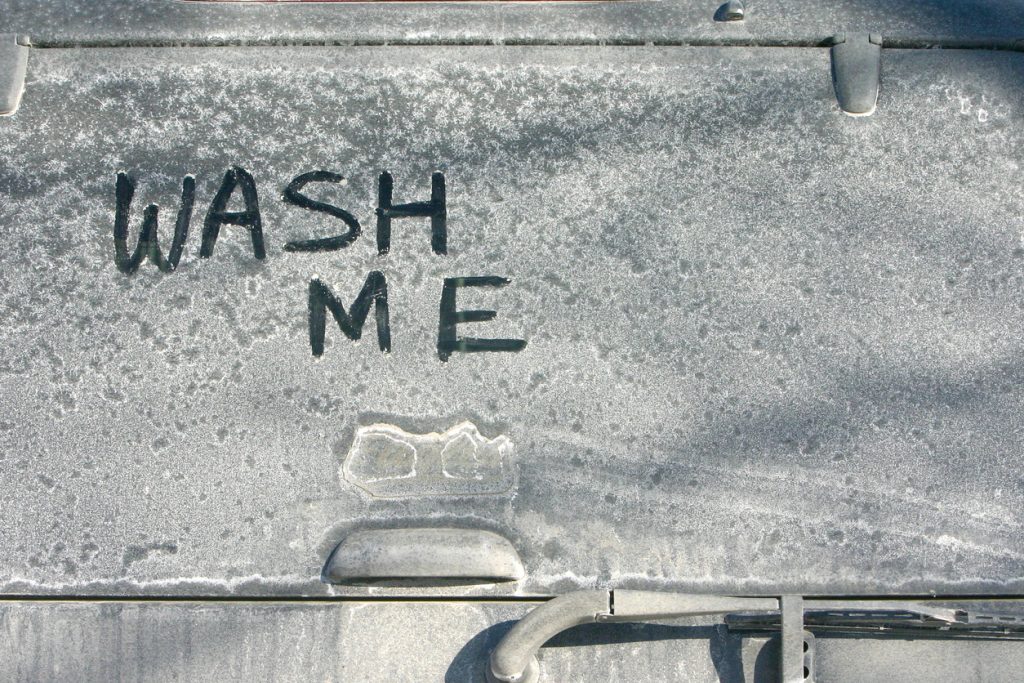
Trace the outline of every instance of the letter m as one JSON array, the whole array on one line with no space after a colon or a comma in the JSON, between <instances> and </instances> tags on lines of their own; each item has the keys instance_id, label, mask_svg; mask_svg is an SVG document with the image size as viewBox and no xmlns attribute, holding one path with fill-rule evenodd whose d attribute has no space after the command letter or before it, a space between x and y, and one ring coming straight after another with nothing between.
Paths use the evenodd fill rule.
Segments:
<instances>
[{"instance_id":1,"label":"letter m","mask_svg":"<svg viewBox=\"0 0 1024 683\"><path fill-rule=\"evenodd\" d=\"M368 276L362 289L347 313L342 303L319 278L311 280L309 287L309 337L313 355L318 357L323 354L326 329L326 311L329 310L343 333L351 340L360 340L363 327L369 312L371 305L375 305L375 314L378 344L381 351L389 353L391 344L386 279L381 271L372 271Z\"/></svg>"}]
</instances>

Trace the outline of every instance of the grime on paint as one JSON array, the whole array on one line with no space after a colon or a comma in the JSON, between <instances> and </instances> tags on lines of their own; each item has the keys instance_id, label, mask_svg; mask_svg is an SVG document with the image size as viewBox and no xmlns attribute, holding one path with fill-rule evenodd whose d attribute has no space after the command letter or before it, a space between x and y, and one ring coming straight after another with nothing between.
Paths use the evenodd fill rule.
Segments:
<instances>
[{"instance_id":1,"label":"grime on paint","mask_svg":"<svg viewBox=\"0 0 1024 683\"><path fill-rule=\"evenodd\" d=\"M123 171L115 177L114 262L118 270L129 276L147 259L163 273L175 272L189 236L195 199L195 178L189 175L183 179L181 198L169 250L165 256L158 239L158 205L146 205L136 245L130 252L128 242L131 207L135 192L135 182ZM351 340L359 340L370 309L374 309L378 346L383 353L391 350L387 281L383 272L371 270L354 302L347 308L323 281L313 278L308 285L309 344L314 357L323 355L328 310L341 331ZM254 259L267 258L256 183L252 175L238 166L228 169L203 221L199 257L212 257L223 226L239 226L248 230ZM517 352L526 347L526 340L459 337L457 325L493 320L498 314L490 310L458 310L456 303L456 290L467 287L505 287L511 280L495 275L443 278L436 353L442 362L456 352ZM378 178L376 217L376 244L379 257L389 254L392 225L396 219L429 218L432 253L443 256L447 255L447 209L445 176L438 171L432 175L430 200L400 204L393 203L394 179L386 170ZM293 253L336 251L348 247L360 237L362 228L355 216L343 208L312 199L302 191L312 183L341 183L345 177L329 171L321 170L300 174L288 184L282 196L285 203L338 218L345 230L334 236L287 242L283 251ZM228 212L227 206L237 194L245 209Z\"/></svg>"}]
</instances>

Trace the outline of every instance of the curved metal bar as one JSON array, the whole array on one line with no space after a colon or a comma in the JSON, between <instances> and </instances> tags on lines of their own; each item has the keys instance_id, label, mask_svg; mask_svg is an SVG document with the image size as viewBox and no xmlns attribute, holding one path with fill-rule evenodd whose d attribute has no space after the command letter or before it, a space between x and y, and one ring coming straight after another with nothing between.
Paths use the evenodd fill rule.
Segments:
<instances>
[{"instance_id":1,"label":"curved metal bar","mask_svg":"<svg viewBox=\"0 0 1024 683\"><path fill-rule=\"evenodd\" d=\"M534 683L540 675L536 655L541 646L555 635L574 626L596 622L641 621L727 613L741 611L750 612L779 611L779 600L775 598L738 598L725 596L637 591L590 590L571 593L553 599L530 612L509 631L491 654L487 675L488 683Z\"/></svg>"},{"instance_id":2,"label":"curved metal bar","mask_svg":"<svg viewBox=\"0 0 1024 683\"><path fill-rule=\"evenodd\" d=\"M538 678L539 670L535 655L540 647L552 637L571 627L598 621L600 615L610 613L611 592L606 590L592 590L570 593L557 597L534 609L515 625L502 639L490 657L487 679L491 683L533 683Z\"/></svg>"}]
</instances>

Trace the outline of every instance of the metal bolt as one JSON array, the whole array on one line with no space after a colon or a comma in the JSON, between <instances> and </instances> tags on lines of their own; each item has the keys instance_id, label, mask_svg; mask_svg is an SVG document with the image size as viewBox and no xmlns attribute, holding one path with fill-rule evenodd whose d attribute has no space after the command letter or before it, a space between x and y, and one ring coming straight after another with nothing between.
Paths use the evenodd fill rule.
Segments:
<instances>
[{"instance_id":1,"label":"metal bolt","mask_svg":"<svg viewBox=\"0 0 1024 683\"><path fill-rule=\"evenodd\" d=\"M744 6L740 0L728 0L717 9L714 15L714 20L718 22L723 22L742 21L744 18Z\"/></svg>"}]
</instances>

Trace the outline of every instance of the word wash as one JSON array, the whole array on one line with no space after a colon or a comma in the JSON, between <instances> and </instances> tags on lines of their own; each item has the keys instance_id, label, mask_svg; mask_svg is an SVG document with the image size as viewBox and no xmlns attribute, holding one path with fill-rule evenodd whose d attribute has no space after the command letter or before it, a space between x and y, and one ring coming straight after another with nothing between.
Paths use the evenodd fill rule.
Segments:
<instances>
[{"instance_id":1,"label":"word wash","mask_svg":"<svg viewBox=\"0 0 1024 683\"><path fill-rule=\"evenodd\" d=\"M144 210L137 243L131 252L128 247L129 219L136 183L125 173L117 173L115 193L114 262L119 271L128 275L135 273L144 260L148 260L162 272L170 273L176 270L189 235L195 198L195 177L183 178L181 200L169 249L165 257L158 240L158 204L148 204ZM313 356L323 355L328 310L344 335L352 340L359 340L370 309L374 309L378 346L382 352L389 352L391 347L387 281L383 271L370 271L358 296L348 309L323 281L313 278L308 285L309 342ZM232 225L247 229L255 259L267 258L256 183L251 174L238 166L228 170L204 218L199 253L200 258L212 257L222 227ZM444 362L455 352L518 352L527 346L524 339L483 339L458 336L458 324L489 321L498 315L491 310L459 310L456 305L456 290L467 287L503 287L511 281L497 275L443 278L439 312L437 355ZM394 178L386 171L379 175L376 215L376 246L380 257L389 253L393 220L408 218L430 218L432 253L442 256L447 255L447 216L445 176L439 172L432 174L430 200L400 204L393 203ZM337 218L344 226L344 232L334 236L287 242L283 250L293 253L334 251L346 248L358 239L363 229L354 215L342 208L310 198L302 191L312 183L342 183L344 176L323 170L301 173L288 184L282 198L288 204ZM238 194L245 210L227 211L230 200Z\"/></svg>"}]
</instances>

